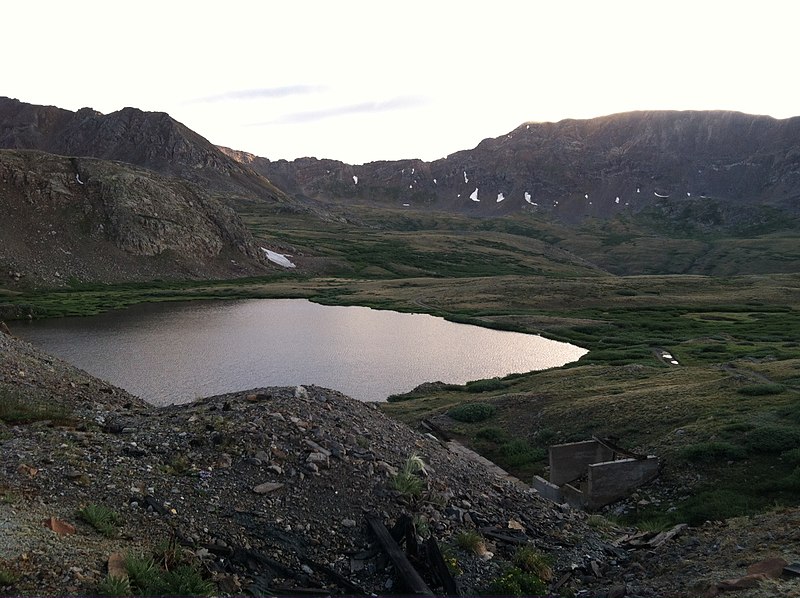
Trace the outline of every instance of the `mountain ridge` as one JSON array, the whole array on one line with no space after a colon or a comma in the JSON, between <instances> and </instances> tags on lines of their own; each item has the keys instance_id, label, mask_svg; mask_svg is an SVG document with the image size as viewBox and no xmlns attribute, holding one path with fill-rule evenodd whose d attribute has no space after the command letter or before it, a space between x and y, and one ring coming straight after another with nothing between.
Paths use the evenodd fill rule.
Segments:
<instances>
[{"instance_id":1,"label":"mountain ridge","mask_svg":"<svg viewBox=\"0 0 800 598\"><path fill-rule=\"evenodd\" d=\"M88 107L73 112L52 106L39 106L0 96L0 149L31 149L59 155L92 157L125 162L146 168L162 174L182 178L201 185L216 195L254 196L279 208L297 210L302 209L268 180L227 156L205 138L163 112L145 112L136 108L128 107L105 115Z\"/></svg>"}]
</instances>

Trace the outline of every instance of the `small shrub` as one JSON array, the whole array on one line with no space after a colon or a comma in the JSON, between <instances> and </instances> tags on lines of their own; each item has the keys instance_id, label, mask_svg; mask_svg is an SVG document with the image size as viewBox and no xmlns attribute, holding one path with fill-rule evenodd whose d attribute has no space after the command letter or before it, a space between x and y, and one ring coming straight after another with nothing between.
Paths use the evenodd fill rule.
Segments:
<instances>
[{"instance_id":1,"label":"small shrub","mask_svg":"<svg viewBox=\"0 0 800 598\"><path fill-rule=\"evenodd\" d=\"M765 425L756 428L747 434L745 441L746 444L751 451L757 453L780 453L800 446L800 430L776 425Z\"/></svg>"},{"instance_id":2,"label":"small shrub","mask_svg":"<svg viewBox=\"0 0 800 598\"><path fill-rule=\"evenodd\" d=\"M525 572L534 574L540 579L544 581L549 581L553 578L552 563L552 558L548 555L546 555L530 546L523 546L516 551L512 561L515 566Z\"/></svg>"},{"instance_id":3,"label":"small shrub","mask_svg":"<svg viewBox=\"0 0 800 598\"><path fill-rule=\"evenodd\" d=\"M464 550L474 554L478 554L483 543L483 538L479 533L473 530L460 531L456 536L456 542L459 547Z\"/></svg>"},{"instance_id":4,"label":"small shrub","mask_svg":"<svg viewBox=\"0 0 800 598\"><path fill-rule=\"evenodd\" d=\"M99 532L108 537L113 537L117 533L117 528L122 522L121 518L116 512L103 505L91 504L81 509L77 513L78 517L90 525Z\"/></svg>"},{"instance_id":5,"label":"small shrub","mask_svg":"<svg viewBox=\"0 0 800 598\"><path fill-rule=\"evenodd\" d=\"M172 475L182 475L188 472L191 467L191 462L184 454L176 454L171 458L165 472Z\"/></svg>"},{"instance_id":6,"label":"small shrub","mask_svg":"<svg viewBox=\"0 0 800 598\"><path fill-rule=\"evenodd\" d=\"M490 404L478 402L473 402L460 405L449 410L447 414L455 420L467 423L472 423L484 421L496 413L496 407Z\"/></svg>"},{"instance_id":7,"label":"small shrub","mask_svg":"<svg viewBox=\"0 0 800 598\"><path fill-rule=\"evenodd\" d=\"M786 389L782 384L769 383L761 384L750 385L737 389L737 393L748 396L762 396L780 394Z\"/></svg>"},{"instance_id":8,"label":"small shrub","mask_svg":"<svg viewBox=\"0 0 800 598\"><path fill-rule=\"evenodd\" d=\"M697 463L714 463L722 461L731 461L740 460L746 458L746 452L744 448L728 442L720 441L710 441L691 445L685 447L679 452L680 457L686 461Z\"/></svg>"},{"instance_id":9,"label":"small shrub","mask_svg":"<svg viewBox=\"0 0 800 598\"><path fill-rule=\"evenodd\" d=\"M503 445L500 449L501 454L503 457L503 461L507 466L514 467L519 467L524 465L542 460L547 456L547 450L543 448L533 447L527 441L520 439L515 439Z\"/></svg>"},{"instance_id":10,"label":"small shrub","mask_svg":"<svg viewBox=\"0 0 800 598\"><path fill-rule=\"evenodd\" d=\"M545 595L547 592L547 584L533 573L526 572L517 567L511 567L504 572L501 576L492 580L487 589L489 594L494 595L505 595L522 596Z\"/></svg>"}]
</instances>

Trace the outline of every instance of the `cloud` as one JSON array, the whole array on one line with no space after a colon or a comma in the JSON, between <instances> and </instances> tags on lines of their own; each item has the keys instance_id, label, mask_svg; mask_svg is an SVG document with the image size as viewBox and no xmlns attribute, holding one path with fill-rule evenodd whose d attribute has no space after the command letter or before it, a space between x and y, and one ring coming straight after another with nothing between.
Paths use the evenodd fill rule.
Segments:
<instances>
[{"instance_id":1,"label":"cloud","mask_svg":"<svg viewBox=\"0 0 800 598\"><path fill-rule=\"evenodd\" d=\"M271 99L288 97L298 95L306 95L320 92L325 90L325 86L315 85L300 84L294 85L276 87L241 90L237 90L224 93L191 100L194 103L221 102L219 101L242 100Z\"/></svg>"},{"instance_id":2,"label":"cloud","mask_svg":"<svg viewBox=\"0 0 800 598\"><path fill-rule=\"evenodd\" d=\"M410 108L428 103L428 99L418 96L402 96L383 101L375 101L334 107L317 110L305 111L285 114L270 122L254 123L253 126L272 124L294 124L311 122L348 115L386 112Z\"/></svg>"}]
</instances>

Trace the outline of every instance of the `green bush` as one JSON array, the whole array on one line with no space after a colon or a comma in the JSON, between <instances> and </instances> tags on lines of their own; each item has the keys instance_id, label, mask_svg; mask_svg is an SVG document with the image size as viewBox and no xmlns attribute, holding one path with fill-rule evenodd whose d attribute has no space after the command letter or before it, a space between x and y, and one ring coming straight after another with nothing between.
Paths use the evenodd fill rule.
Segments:
<instances>
[{"instance_id":1,"label":"green bush","mask_svg":"<svg viewBox=\"0 0 800 598\"><path fill-rule=\"evenodd\" d=\"M495 406L490 404L477 402L459 405L449 410L447 414L455 420L467 423L472 423L484 421L493 415L496 411Z\"/></svg>"},{"instance_id":2,"label":"green bush","mask_svg":"<svg viewBox=\"0 0 800 598\"><path fill-rule=\"evenodd\" d=\"M765 425L756 428L747 434L745 438L745 443L750 450L755 453L781 453L800 446L800 430L783 426L773 425Z\"/></svg>"},{"instance_id":3,"label":"green bush","mask_svg":"<svg viewBox=\"0 0 800 598\"><path fill-rule=\"evenodd\" d=\"M545 459L547 455L547 450L545 449L531 446L527 441L521 439L517 439L504 444L500 449L501 454L506 465L512 467L517 467Z\"/></svg>"},{"instance_id":4,"label":"green bush","mask_svg":"<svg viewBox=\"0 0 800 598\"><path fill-rule=\"evenodd\" d=\"M681 458L687 461L697 463L714 463L722 461L729 461L740 460L746 458L746 451L744 448L725 441L711 441L687 446L682 449L679 454Z\"/></svg>"}]
</instances>

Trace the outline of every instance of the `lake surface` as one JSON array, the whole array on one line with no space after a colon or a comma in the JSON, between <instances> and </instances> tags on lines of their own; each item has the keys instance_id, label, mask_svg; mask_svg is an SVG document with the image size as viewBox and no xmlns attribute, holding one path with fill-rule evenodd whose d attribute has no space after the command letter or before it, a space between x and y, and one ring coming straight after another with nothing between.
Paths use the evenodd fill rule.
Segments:
<instances>
[{"instance_id":1,"label":"lake surface","mask_svg":"<svg viewBox=\"0 0 800 598\"><path fill-rule=\"evenodd\" d=\"M334 389L360 400L383 401L391 394L407 392L423 382L438 381L461 384L467 381L560 366L580 358L587 350L533 335L493 330L451 322L424 314L410 314L364 308L324 306L300 299L259 300L149 304L91 317L43 320L15 326L14 332L40 348L157 405L188 402L196 398L266 386L318 385Z\"/></svg>"}]
</instances>

